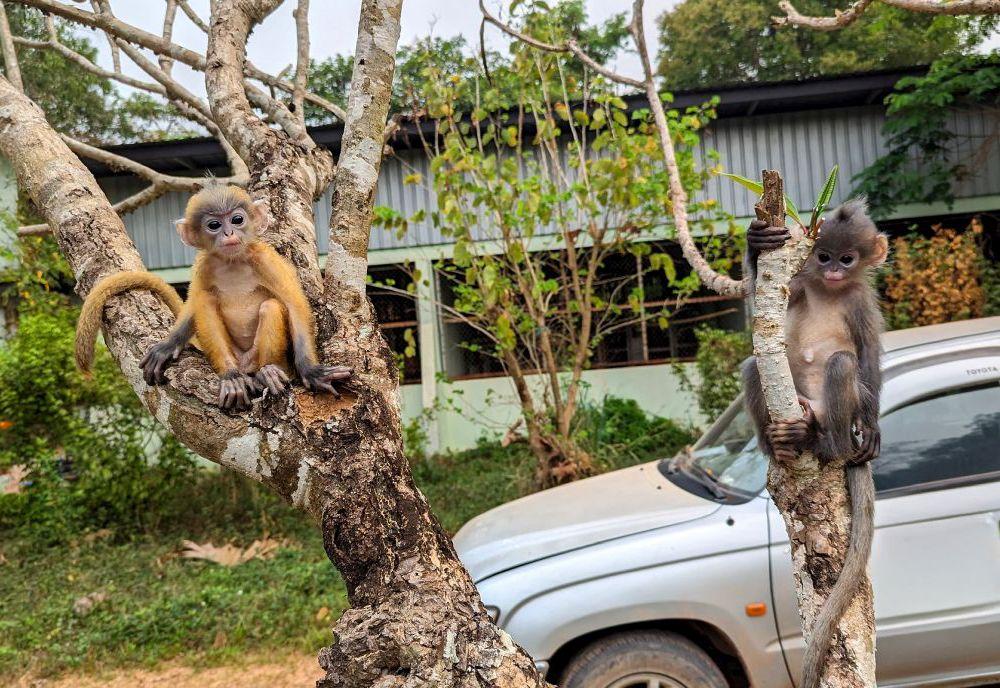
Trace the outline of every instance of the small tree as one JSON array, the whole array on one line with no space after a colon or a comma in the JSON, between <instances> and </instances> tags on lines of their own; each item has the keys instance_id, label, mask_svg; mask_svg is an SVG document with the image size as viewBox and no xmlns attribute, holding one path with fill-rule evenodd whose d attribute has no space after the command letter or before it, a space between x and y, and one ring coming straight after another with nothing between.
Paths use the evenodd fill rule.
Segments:
<instances>
[{"instance_id":1,"label":"small tree","mask_svg":"<svg viewBox=\"0 0 1000 688\"><path fill-rule=\"evenodd\" d=\"M678 271L670 254L647 239L671 236L662 223L663 207L669 203L668 185L656 131L648 110L631 112L607 79L579 69L567 69L565 55L546 54L515 44L511 62L492 68L492 84L483 79L470 83L452 77L431 64L426 69L430 84L424 90L429 115L435 118L437 136L427 142L438 209L430 219L442 234L454 241L453 260L436 264L437 279L455 297L446 312L475 329L476 339L462 343L468 350L494 357L513 382L529 447L537 460L536 483L543 488L593 473L593 461L574 436L586 369L590 367L596 347L612 333L648 320L657 327L668 327L671 311L700 286L696 276ZM680 151L679 161L685 186L694 192L711 172L697 165L698 132L715 116L711 104L669 114L671 133ZM535 32L559 37L561 27L541 12L529 12L521 21ZM727 270L734 262L723 249L733 245L710 239L716 267ZM654 280L675 290L647 308L647 285ZM609 275L608 262L622 259L634 267L628 276ZM407 221L383 210L386 223L405 230ZM707 211L700 224L710 236L714 219ZM459 107L471 93L471 116L460 115ZM704 200L694 208L709 211L715 203ZM416 174L407 181L424 182Z\"/></svg>"}]
</instances>

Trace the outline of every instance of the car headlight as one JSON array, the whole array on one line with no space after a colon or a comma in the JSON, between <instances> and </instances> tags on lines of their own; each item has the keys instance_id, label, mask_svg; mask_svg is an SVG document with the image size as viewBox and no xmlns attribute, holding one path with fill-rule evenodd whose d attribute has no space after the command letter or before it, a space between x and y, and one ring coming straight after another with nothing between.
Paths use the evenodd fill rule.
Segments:
<instances>
[{"instance_id":1,"label":"car headlight","mask_svg":"<svg viewBox=\"0 0 1000 688\"><path fill-rule=\"evenodd\" d=\"M490 618L493 623L497 622L500 614L500 610L498 607L490 605L486 605L486 609Z\"/></svg>"}]
</instances>

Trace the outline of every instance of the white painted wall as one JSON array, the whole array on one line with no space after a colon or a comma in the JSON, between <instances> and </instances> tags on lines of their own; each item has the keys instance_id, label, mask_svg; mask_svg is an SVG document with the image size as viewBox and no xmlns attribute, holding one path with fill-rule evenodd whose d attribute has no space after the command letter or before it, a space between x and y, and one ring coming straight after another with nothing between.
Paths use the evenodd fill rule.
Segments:
<instances>
[{"instance_id":1,"label":"white painted wall","mask_svg":"<svg viewBox=\"0 0 1000 688\"><path fill-rule=\"evenodd\" d=\"M436 384L441 409L436 412L428 426L431 444L442 450L461 450L473 447L481 436L499 437L518 419L519 412L512 381L505 376L481 379L463 380ZM691 394L682 390L670 364L653 365L591 370L584 373L583 378L587 386L584 395L585 400L599 402L606 396L633 399L648 413L670 418L678 422L704 426L706 419L701 416ZM422 384L402 385L401 392L404 423L420 416L423 400ZM687 372L692 376L696 373L691 366Z\"/></svg>"}]
</instances>

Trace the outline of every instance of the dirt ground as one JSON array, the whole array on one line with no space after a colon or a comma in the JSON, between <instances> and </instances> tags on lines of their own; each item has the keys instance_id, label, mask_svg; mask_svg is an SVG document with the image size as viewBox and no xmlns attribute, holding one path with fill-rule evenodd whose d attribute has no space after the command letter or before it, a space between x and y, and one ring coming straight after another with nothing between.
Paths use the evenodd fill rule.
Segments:
<instances>
[{"instance_id":1,"label":"dirt ground","mask_svg":"<svg viewBox=\"0 0 1000 688\"><path fill-rule=\"evenodd\" d=\"M307 688L313 686L322 675L314 654L302 655L293 654L281 656L253 657L248 664L198 668L170 664L153 669L129 669L97 674L68 674L55 679L41 679L25 676L15 682L14 688L230 688L235 685L244 688Z\"/></svg>"}]
</instances>

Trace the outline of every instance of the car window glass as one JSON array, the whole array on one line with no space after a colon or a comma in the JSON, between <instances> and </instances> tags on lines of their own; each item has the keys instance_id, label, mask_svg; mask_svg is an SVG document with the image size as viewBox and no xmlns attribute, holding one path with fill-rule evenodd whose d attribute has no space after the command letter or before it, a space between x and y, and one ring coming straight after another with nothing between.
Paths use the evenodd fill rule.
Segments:
<instances>
[{"instance_id":1,"label":"car window glass","mask_svg":"<svg viewBox=\"0 0 1000 688\"><path fill-rule=\"evenodd\" d=\"M892 412L881 419L882 443L881 455L873 464L876 489L881 492L925 485L930 489L934 483L979 476L1000 471L1000 385L993 385L955 390L919 401Z\"/></svg>"}]
</instances>

